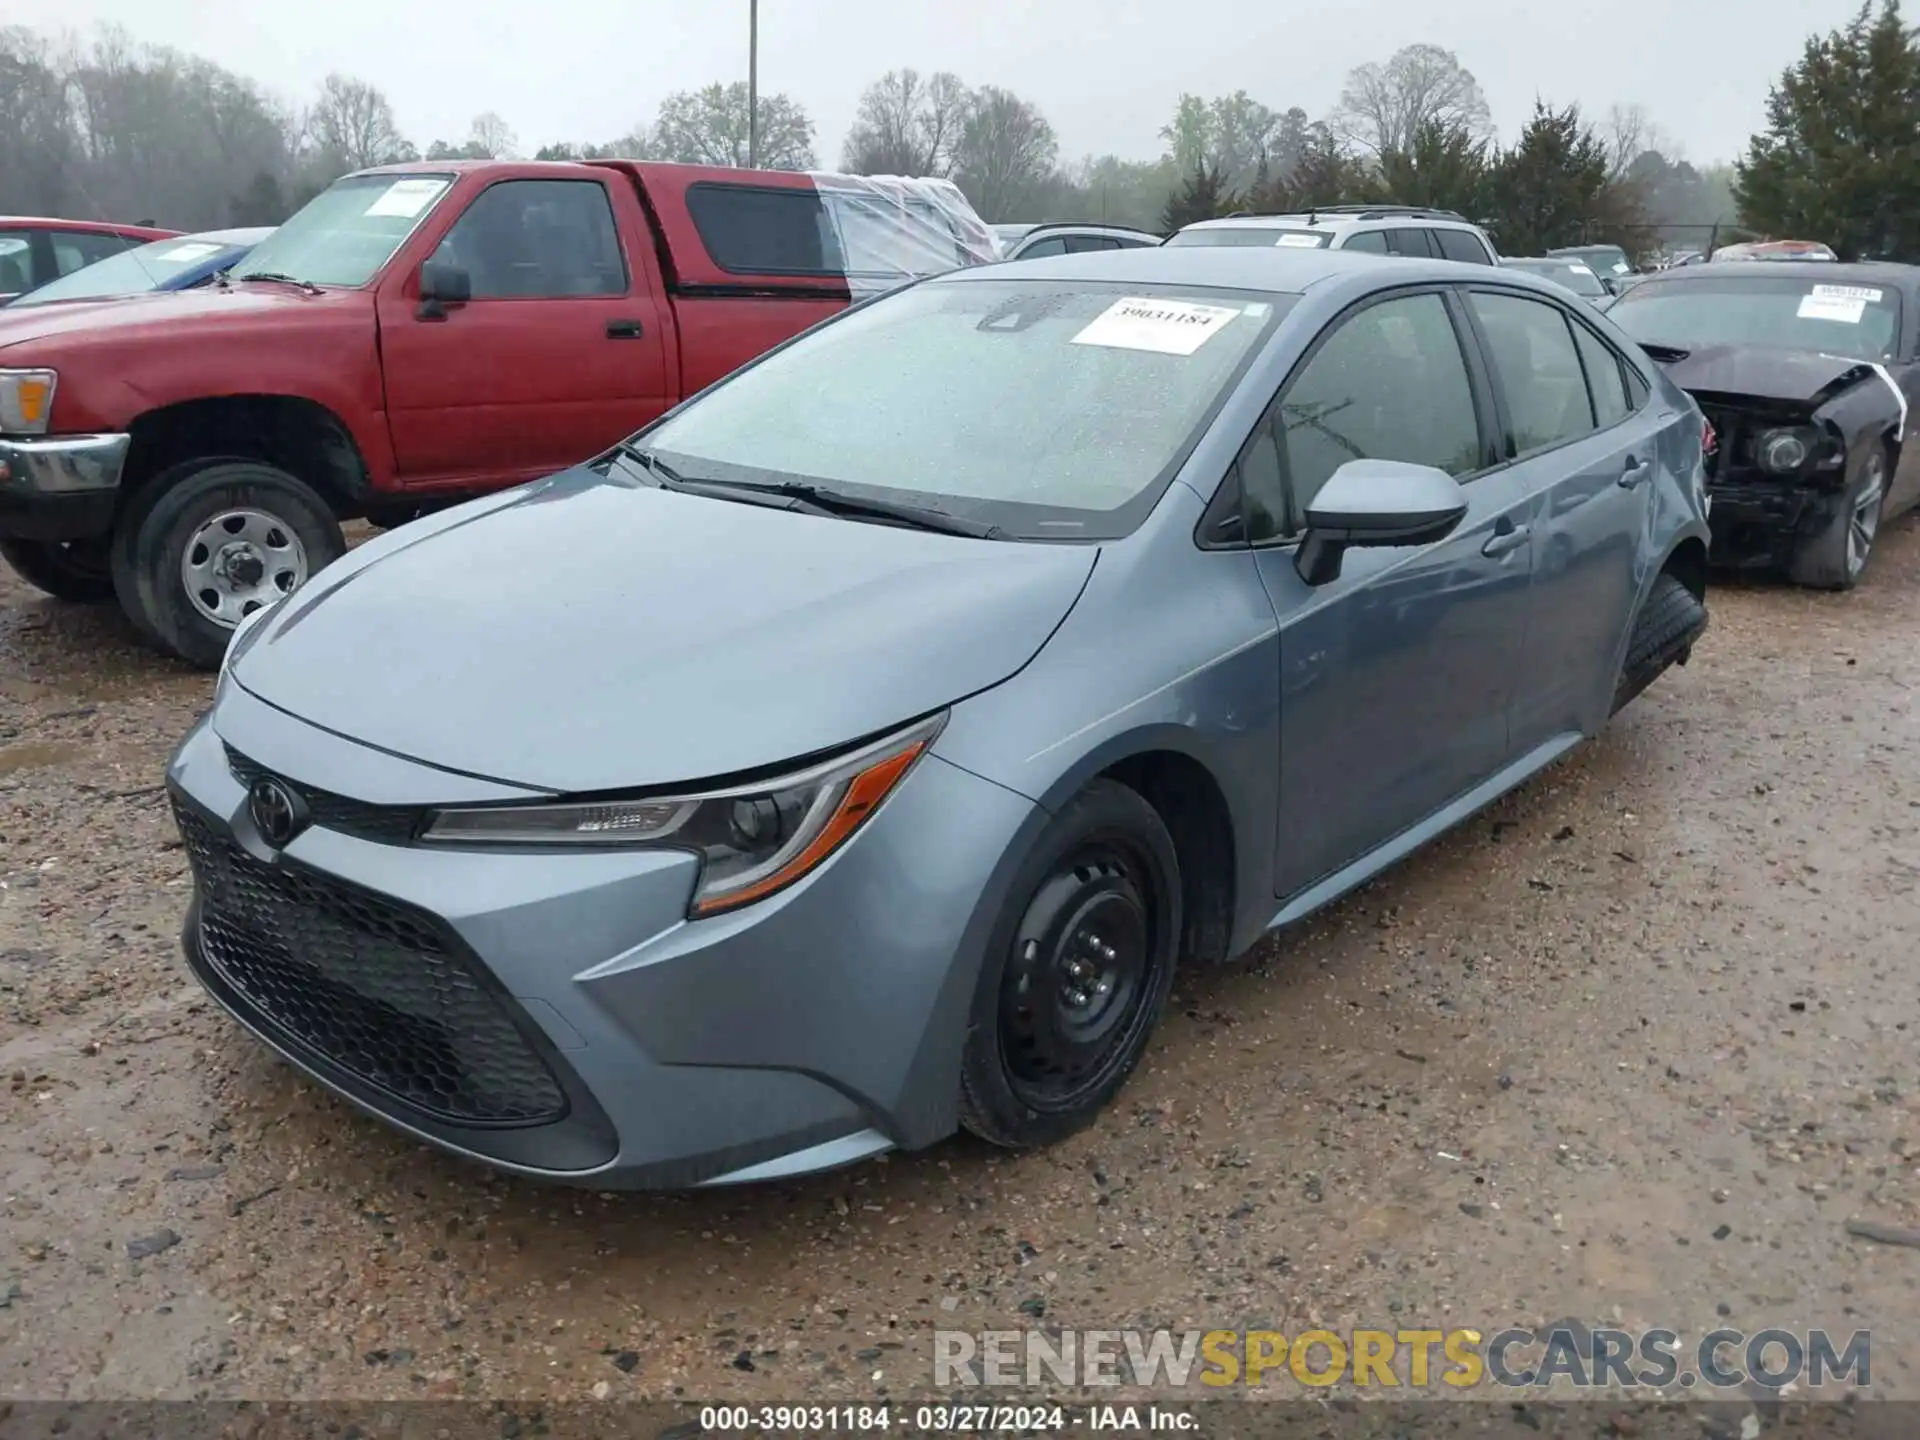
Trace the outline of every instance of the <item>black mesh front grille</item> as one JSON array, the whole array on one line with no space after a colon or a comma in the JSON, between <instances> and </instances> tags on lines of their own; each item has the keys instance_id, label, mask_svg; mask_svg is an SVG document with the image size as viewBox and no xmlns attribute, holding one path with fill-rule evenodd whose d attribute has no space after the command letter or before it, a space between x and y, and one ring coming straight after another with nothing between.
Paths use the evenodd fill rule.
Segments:
<instances>
[{"instance_id":1,"label":"black mesh front grille","mask_svg":"<svg viewBox=\"0 0 1920 1440\"><path fill-rule=\"evenodd\" d=\"M200 893L200 951L222 980L246 1002L264 1029L295 1042L353 1077L434 1119L469 1126L541 1125L567 1114L566 1097L551 1070L513 1021L507 1000L482 981L458 940L433 918L347 884L291 865L262 864L178 801L174 810Z\"/></svg>"},{"instance_id":2,"label":"black mesh front grille","mask_svg":"<svg viewBox=\"0 0 1920 1440\"><path fill-rule=\"evenodd\" d=\"M261 778L272 777L304 799L315 826L383 844L406 844L412 839L424 815L417 807L381 806L322 791L278 775L227 746L226 754L230 771L240 784L248 787Z\"/></svg>"}]
</instances>

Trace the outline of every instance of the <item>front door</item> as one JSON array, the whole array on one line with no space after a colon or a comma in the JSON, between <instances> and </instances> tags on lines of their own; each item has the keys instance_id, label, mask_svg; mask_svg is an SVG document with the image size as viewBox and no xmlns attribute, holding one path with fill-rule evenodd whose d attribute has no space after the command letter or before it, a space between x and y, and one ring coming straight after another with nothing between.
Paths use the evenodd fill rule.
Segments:
<instances>
[{"instance_id":1,"label":"front door","mask_svg":"<svg viewBox=\"0 0 1920 1440\"><path fill-rule=\"evenodd\" d=\"M401 483L423 487L508 483L553 472L585 460L658 415L670 404L663 317L642 265L622 252L605 184L598 180L504 180L482 191L449 230L431 258L467 272L473 297L437 318L421 315L415 278L382 293L378 308L389 423Z\"/></svg>"},{"instance_id":2,"label":"front door","mask_svg":"<svg viewBox=\"0 0 1920 1440\"><path fill-rule=\"evenodd\" d=\"M1503 445L1518 479L1538 497L1532 548L1532 592L1525 653L1511 714L1515 756L1594 730L1607 719L1621 648L1648 565L1656 454L1652 429L1632 413L1620 355L1566 306L1511 291L1474 289L1466 298L1484 344L1503 423Z\"/></svg>"},{"instance_id":3,"label":"front door","mask_svg":"<svg viewBox=\"0 0 1920 1440\"><path fill-rule=\"evenodd\" d=\"M1282 392L1269 423L1252 439L1240 465L1249 533L1280 627L1280 802L1275 883L1278 896L1291 897L1416 825L1499 771L1510 759L1507 712L1521 656L1530 568L1531 494L1510 468L1494 469L1490 409L1463 340L1467 324L1457 299L1429 288L1391 293L1339 318ZM1469 512L1449 538L1431 546L1349 551L1338 579L1316 588L1300 579L1295 558L1306 505L1341 464L1358 457L1432 464L1464 481Z\"/></svg>"}]
</instances>

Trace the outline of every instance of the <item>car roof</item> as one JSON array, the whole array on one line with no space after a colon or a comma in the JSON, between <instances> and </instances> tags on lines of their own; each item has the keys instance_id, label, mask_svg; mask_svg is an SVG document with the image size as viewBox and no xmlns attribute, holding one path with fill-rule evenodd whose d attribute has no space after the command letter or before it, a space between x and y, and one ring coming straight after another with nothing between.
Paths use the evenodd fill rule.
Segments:
<instances>
[{"instance_id":1,"label":"car roof","mask_svg":"<svg viewBox=\"0 0 1920 1440\"><path fill-rule=\"evenodd\" d=\"M1502 265L1521 265L1525 264L1567 266L1584 263L1579 255L1570 253L1561 253L1542 256L1501 256Z\"/></svg>"},{"instance_id":2,"label":"car roof","mask_svg":"<svg viewBox=\"0 0 1920 1440\"><path fill-rule=\"evenodd\" d=\"M1731 260L1670 267L1648 278L1665 283L1690 283L1694 281L1743 277L1794 278L1825 282L1870 281L1912 289L1920 279L1920 267L1891 261Z\"/></svg>"},{"instance_id":3,"label":"car roof","mask_svg":"<svg viewBox=\"0 0 1920 1440\"><path fill-rule=\"evenodd\" d=\"M1324 211L1258 215L1235 215L1195 222L1181 228L1188 230L1276 228L1282 226L1331 233L1362 224L1368 225L1441 226L1478 231L1479 227L1469 220L1437 211L1421 211L1406 207L1385 207L1354 213L1331 213Z\"/></svg>"},{"instance_id":4,"label":"car roof","mask_svg":"<svg viewBox=\"0 0 1920 1440\"><path fill-rule=\"evenodd\" d=\"M164 228L122 223L26 216L0 215L0 231L23 229L59 229L84 233L108 234L159 239L174 238L178 233Z\"/></svg>"},{"instance_id":5,"label":"car roof","mask_svg":"<svg viewBox=\"0 0 1920 1440\"><path fill-rule=\"evenodd\" d=\"M1376 255L1336 249L1283 249L1276 247L1148 246L1009 261L951 271L928 282L938 284L1022 278L1196 286L1270 293L1300 293L1322 281L1361 275L1377 275L1383 285L1472 279L1484 282L1491 267L1481 264ZM1516 284L1558 293L1559 287L1517 271Z\"/></svg>"}]
</instances>

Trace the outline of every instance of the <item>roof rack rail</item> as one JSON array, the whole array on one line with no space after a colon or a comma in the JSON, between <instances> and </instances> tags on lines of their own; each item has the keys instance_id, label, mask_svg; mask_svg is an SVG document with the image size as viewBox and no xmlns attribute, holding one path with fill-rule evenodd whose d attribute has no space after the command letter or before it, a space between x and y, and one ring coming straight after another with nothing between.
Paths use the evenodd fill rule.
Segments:
<instances>
[{"instance_id":1,"label":"roof rack rail","mask_svg":"<svg viewBox=\"0 0 1920 1440\"><path fill-rule=\"evenodd\" d=\"M1022 239L1043 231L1066 228L1093 228L1122 231L1145 235L1157 235L1157 232L1116 222L1093 220L1043 222L1028 229Z\"/></svg>"},{"instance_id":2,"label":"roof rack rail","mask_svg":"<svg viewBox=\"0 0 1920 1440\"><path fill-rule=\"evenodd\" d=\"M1433 207L1386 204L1342 204L1309 206L1289 211L1237 211L1220 218L1233 219L1270 219L1325 216L1366 220L1405 217L1441 219L1473 224L1458 212Z\"/></svg>"}]
</instances>

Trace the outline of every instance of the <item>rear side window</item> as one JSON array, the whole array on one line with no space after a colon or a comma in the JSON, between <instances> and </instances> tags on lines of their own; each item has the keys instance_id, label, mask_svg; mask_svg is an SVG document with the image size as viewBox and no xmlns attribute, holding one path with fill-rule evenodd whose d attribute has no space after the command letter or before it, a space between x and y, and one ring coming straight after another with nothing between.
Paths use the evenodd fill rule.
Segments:
<instances>
[{"instance_id":1,"label":"rear side window","mask_svg":"<svg viewBox=\"0 0 1920 1440\"><path fill-rule=\"evenodd\" d=\"M1069 253L1084 253L1115 250L1119 248L1119 243L1110 237L1094 236L1077 236L1068 238L1067 245Z\"/></svg>"},{"instance_id":2,"label":"rear side window","mask_svg":"<svg viewBox=\"0 0 1920 1440\"><path fill-rule=\"evenodd\" d=\"M493 184L471 204L436 248L434 259L461 267L470 275L472 299L549 298L619 295L627 291L626 271L606 190L599 182L571 180L514 180Z\"/></svg>"},{"instance_id":3,"label":"rear side window","mask_svg":"<svg viewBox=\"0 0 1920 1440\"><path fill-rule=\"evenodd\" d=\"M1387 244L1389 253L1410 258L1432 258L1435 252L1430 249L1427 238L1428 231L1414 227L1401 227L1386 232Z\"/></svg>"},{"instance_id":4,"label":"rear side window","mask_svg":"<svg viewBox=\"0 0 1920 1440\"><path fill-rule=\"evenodd\" d=\"M1378 230L1358 231L1350 236L1341 248L1369 253L1388 254L1387 236L1386 232Z\"/></svg>"},{"instance_id":5,"label":"rear side window","mask_svg":"<svg viewBox=\"0 0 1920 1440\"><path fill-rule=\"evenodd\" d=\"M0 234L0 294L11 294L27 290L31 284L31 255L28 241L23 236Z\"/></svg>"},{"instance_id":6,"label":"rear side window","mask_svg":"<svg viewBox=\"0 0 1920 1440\"><path fill-rule=\"evenodd\" d=\"M116 235L87 232L52 231L50 237L58 275L64 276L95 262L120 253L136 243Z\"/></svg>"},{"instance_id":7,"label":"rear side window","mask_svg":"<svg viewBox=\"0 0 1920 1440\"><path fill-rule=\"evenodd\" d=\"M1580 357L1586 372L1596 424L1602 430L1626 418L1630 411L1621 360L1613 350L1584 326L1576 323L1572 327Z\"/></svg>"},{"instance_id":8,"label":"rear side window","mask_svg":"<svg viewBox=\"0 0 1920 1440\"><path fill-rule=\"evenodd\" d=\"M1512 458L1518 458L1577 439L1595 431L1594 411L1569 321L1556 306L1515 295L1474 292L1468 298L1487 340L1493 367L1507 406Z\"/></svg>"},{"instance_id":9,"label":"rear side window","mask_svg":"<svg viewBox=\"0 0 1920 1440\"><path fill-rule=\"evenodd\" d=\"M1463 230L1447 229L1437 229L1431 232L1443 257L1454 261L1486 265L1492 263L1484 247L1475 235Z\"/></svg>"},{"instance_id":10,"label":"rear side window","mask_svg":"<svg viewBox=\"0 0 1920 1440\"><path fill-rule=\"evenodd\" d=\"M1459 477L1481 468L1481 441L1468 372L1446 304L1437 294L1418 294L1375 303L1340 323L1288 387L1278 407L1292 502L1291 531L1298 532L1307 506L1342 463L1361 457L1431 465ZM1248 504L1249 530L1260 520L1261 508ZM1254 533L1252 541L1274 538Z\"/></svg>"},{"instance_id":11,"label":"rear side window","mask_svg":"<svg viewBox=\"0 0 1920 1440\"><path fill-rule=\"evenodd\" d=\"M687 194L688 209L703 245L716 265L732 274L841 275L845 269L822 198L812 189L769 188L705 183L691 186Z\"/></svg>"},{"instance_id":12,"label":"rear side window","mask_svg":"<svg viewBox=\"0 0 1920 1440\"><path fill-rule=\"evenodd\" d=\"M1066 254L1067 244L1065 237L1053 236L1038 241L1021 251L1020 258L1039 258Z\"/></svg>"}]
</instances>

